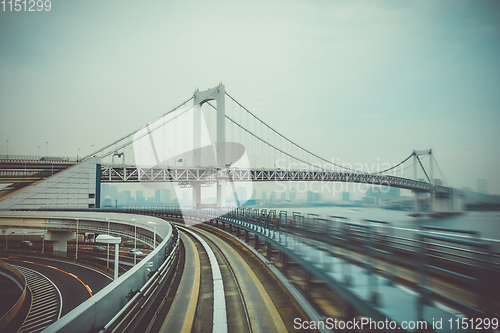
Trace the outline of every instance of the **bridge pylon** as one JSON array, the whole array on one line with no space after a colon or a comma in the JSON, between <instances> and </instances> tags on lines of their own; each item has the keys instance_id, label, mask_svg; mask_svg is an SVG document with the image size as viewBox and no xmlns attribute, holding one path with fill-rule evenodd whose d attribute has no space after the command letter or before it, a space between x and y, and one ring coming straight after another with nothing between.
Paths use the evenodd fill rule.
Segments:
<instances>
[{"instance_id":1,"label":"bridge pylon","mask_svg":"<svg viewBox=\"0 0 500 333\"><path fill-rule=\"evenodd\" d=\"M215 99L217 104L216 127L216 165L219 172L225 168L225 86L221 83L213 88L203 91L195 90L193 97L193 105L199 104L200 108L195 108L193 120L193 158L194 166L201 166L201 133L202 111L201 106L205 103ZM217 188L217 207L225 207L225 179L219 179L216 184ZM198 207L201 203L201 182L192 182L193 194L193 206Z\"/></svg>"},{"instance_id":2,"label":"bridge pylon","mask_svg":"<svg viewBox=\"0 0 500 333\"><path fill-rule=\"evenodd\" d=\"M434 177L433 164L433 160L432 149L425 150L414 150L413 153L414 177L414 180L418 180L418 164L420 166L432 187L430 193L430 207L431 211L434 211L435 201ZM420 160L419 156L426 156L427 154L429 157L429 171L430 175L428 175L425 169ZM419 212L418 191L413 191L415 196L415 202L414 206L415 206L414 210L417 215Z\"/></svg>"}]
</instances>

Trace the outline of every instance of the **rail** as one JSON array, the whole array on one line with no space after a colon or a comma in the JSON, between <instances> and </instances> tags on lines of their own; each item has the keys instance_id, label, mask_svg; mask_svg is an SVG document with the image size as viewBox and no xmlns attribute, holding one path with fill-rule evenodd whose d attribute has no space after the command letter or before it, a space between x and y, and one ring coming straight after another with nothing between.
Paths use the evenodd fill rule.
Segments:
<instances>
[{"instance_id":1,"label":"rail","mask_svg":"<svg viewBox=\"0 0 500 333\"><path fill-rule=\"evenodd\" d=\"M213 332L223 333L228 331L226 311L226 304L224 290L224 286L220 269L215 255L209 245L199 236L195 233L185 228L180 227L183 231L188 233L197 239L201 244L205 250L207 254L210 264L212 272L214 305L213 308Z\"/></svg>"},{"instance_id":2,"label":"rail","mask_svg":"<svg viewBox=\"0 0 500 333\"><path fill-rule=\"evenodd\" d=\"M20 163L31 162L42 163L53 164L51 163L58 164L72 164L76 163L76 159L73 159L69 157L65 157L47 156L40 155L36 156L32 155L7 155L3 154L5 155L0 155L0 163Z\"/></svg>"},{"instance_id":3,"label":"rail","mask_svg":"<svg viewBox=\"0 0 500 333\"><path fill-rule=\"evenodd\" d=\"M171 244L166 251L169 255L157 271L150 271L152 275L145 285L140 290L136 291L130 300L99 332L126 332L130 330L133 331L142 318L141 313L143 314L150 306L154 296L165 283L172 274L178 256L179 240L179 234L174 226L174 236Z\"/></svg>"}]
</instances>

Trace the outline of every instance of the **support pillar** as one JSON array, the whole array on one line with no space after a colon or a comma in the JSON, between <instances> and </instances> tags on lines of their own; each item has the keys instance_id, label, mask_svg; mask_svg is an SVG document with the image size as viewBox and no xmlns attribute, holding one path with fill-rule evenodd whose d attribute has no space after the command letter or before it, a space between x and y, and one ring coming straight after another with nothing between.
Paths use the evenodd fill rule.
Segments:
<instances>
[{"instance_id":1,"label":"support pillar","mask_svg":"<svg viewBox=\"0 0 500 333\"><path fill-rule=\"evenodd\" d=\"M249 234L248 230L246 230L244 231L245 237L245 242L248 243L249 241Z\"/></svg>"},{"instance_id":2,"label":"support pillar","mask_svg":"<svg viewBox=\"0 0 500 333\"><path fill-rule=\"evenodd\" d=\"M280 258L282 266L282 271L285 273L288 267L288 258L286 254L282 251L280 251Z\"/></svg>"},{"instance_id":3,"label":"support pillar","mask_svg":"<svg viewBox=\"0 0 500 333\"><path fill-rule=\"evenodd\" d=\"M201 202L201 184L197 182L196 183L192 183L193 195L193 206L196 208L194 209L199 209Z\"/></svg>"},{"instance_id":4,"label":"support pillar","mask_svg":"<svg viewBox=\"0 0 500 333\"><path fill-rule=\"evenodd\" d=\"M226 181L223 179L217 183L217 206L218 208L222 208L225 207L225 191Z\"/></svg>"},{"instance_id":5,"label":"support pillar","mask_svg":"<svg viewBox=\"0 0 500 333\"><path fill-rule=\"evenodd\" d=\"M59 232L57 231L49 230L44 240L53 241L53 253L54 255L66 257L67 255L67 241L74 238L78 235L74 232L67 232L63 231Z\"/></svg>"},{"instance_id":6,"label":"support pillar","mask_svg":"<svg viewBox=\"0 0 500 333\"><path fill-rule=\"evenodd\" d=\"M418 181L418 169L417 167L418 163L418 159L415 151L414 150L413 160L414 176L414 180ZM414 195L414 213L417 214L419 213L418 198L418 193L417 191L413 191Z\"/></svg>"},{"instance_id":7,"label":"support pillar","mask_svg":"<svg viewBox=\"0 0 500 333\"><path fill-rule=\"evenodd\" d=\"M267 258L270 262L272 259L272 247L271 243L267 242L266 243L266 248L267 246L266 255Z\"/></svg>"},{"instance_id":8,"label":"support pillar","mask_svg":"<svg viewBox=\"0 0 500 333\"><path fill-rule=\"evenodd\" d=\"M119 270L119 244L117 244L119 243L115 244L115 252L114 269L114 279L115 281L118 277Z\"/></svg>"},{"instance_id":9,"label":"support pillar","mask_svg":"<svg viewBox=\"0 0 500 333\"><path fill-rule=\"evenodd\" d=\"M414 195L414 213L417 214L419 213L419 206L418 197L418 193L417 191L413 191Z\"/></svg>"},{"instance_id":10,"label":"support pillar","mask_svg":"<svg viewBox=\"0 0 500 333\"><path fill-rule=\"evenodd\" d=\"M430 199L430 210L431 212L435 211L435 190L434 185L435 187L434 174L433 160L434 158L432 153L432 149L430 149L429 152L430 175L430 180L432 187L431 186Z\"/></svg>"},{"instance_id":11,"label":"support pillar","mask_svg":"<svg viewBox=\"0 0 500 333\"><path fill-rule=\"evenodd\" d=\"M258 250L260 245L260 241L258 236L256 235L255 234L254 241L254 246L255 250L259 251Z\"/></svg>"}]
</instances>

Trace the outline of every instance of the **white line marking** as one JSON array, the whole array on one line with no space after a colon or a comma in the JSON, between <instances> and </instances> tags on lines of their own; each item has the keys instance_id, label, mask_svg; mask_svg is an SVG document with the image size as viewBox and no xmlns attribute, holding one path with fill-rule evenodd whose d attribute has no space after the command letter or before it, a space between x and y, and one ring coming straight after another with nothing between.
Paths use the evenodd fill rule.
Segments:
<instances>
[{"instance_id":1,"label":"white line marking","mask_svg":"<svg viewBox=\"0 0 500 333\"><path fill-rule=\"evenodd\" d=\"M60 291L57 287L53 281L48 278L43 274L37 271L33 270L29 268L23 267L25 269L32 271L34 271L44 277L54 286L57 291L59 295L60 303L60 307L58 316L57 320L59 320L61 316L63 303L62 298L61 292Z\"/></svg>"}]
</instances>

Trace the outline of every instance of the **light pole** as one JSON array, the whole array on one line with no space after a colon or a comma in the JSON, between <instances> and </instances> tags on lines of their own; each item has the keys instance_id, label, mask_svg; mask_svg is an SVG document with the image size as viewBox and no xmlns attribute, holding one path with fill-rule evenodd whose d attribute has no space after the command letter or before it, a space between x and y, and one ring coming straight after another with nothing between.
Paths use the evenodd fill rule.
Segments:
<instances>
[{"instance_id":1,"label":"light pole","mask_svg":"<svg viewBox=\"0 0 500 333\"><path fill-rule=\"evenodd\" d=\"M44 254L44 247L45 233L41 236L42 238L42 254Z\"/></svg>"},{"instance_id":2,"label":"light pole","mask_svg":"<svg viewBox=\"0 0 500 333\"><path fill-rule=\"evenodd\" d=\"M115 237L108 235L98 235L96 238L96 242L103 243L111 244L115 244L115 253L114 274L114 279L115 281L118 277L118 273L119 253L119 245L121 242L121 237Z\"/></svg>"},{"instance_id":3,"label":"light pole","mask_svg":"<svg viewBox=\"0 0 500 333\"><path fill-rule=\"evenodd\" d=\"M9 140L7 140L6 152L7 158L8 160L8 148Z\"/></svg>"},{"instance_id":4,"label":"light pole","mask_svg":"<svg viewBox=\"0 0 500 333\"><path fill-rule=\"evenodd\" d=\"M46 144L47 151L45 160L49 159L48 158L49 150L49 144L47 141Z\"/></svg>"},{"instance_id":5,"label":"light pole","mask_svg":"<svg viewBox=\"0 0 500 333\"><path fill-rule=\"evenodd\" d=\"M157 248L156 247L156 222L153 222L149 221L148 224L153 224L154 226L154 234L153 245L153 249Z\"/></svg>"},{"instance_id":6,"label":"light pole","mask_svg":"<svg viewBox=\"0 0 500 333\"><path fill-rule=\"evenodd\" d=\"M79 155L79 150L81 150L79 147L77 150L77 164L79 159L78 157Z\"/></svg>"},{"instance_id":7,"label":"light pole","mask_svg":"<svg viewBox=\"0 0 500 333\"><path fill-rule=\"evenodd\" d=\"M37 157L39 161L40 159L40 145L38 148L38 156Z\"/></svg>"},{"instance_id":8,"label":"light pole","mask_svg":"<svg viewBox=\"0 0 500 333\"><path fill-rule=\"evenodd\" d=\"M76 246L75 259L79 258L78 257L78 227L79 219L76 219Z\"/></svg>"},{"instance_id":9,"label":"light pole","mask_svg":"<svg viewBox=\"0 0 500 333\"><path fill-rule=\"evenodd\" d=\"M132 219L132 220L135 224L134 231L134 266L136 263L136 254L137 246L136 248L137 242L137 224L136 219Z\"/></svg>"},{"instance_id":10,"label":"light pole","mask_svg":"<svg viewBox=\"0 0 500 333\"><path fill-rule=\"evenodd\" d=\"M107 245L107 268L109 268L109 256L110 252L109 247L109 242ZM110 235L110 219L108 218L106 218L106 220L108 223L108 235Z\"/></svg>"}]
</instances>

